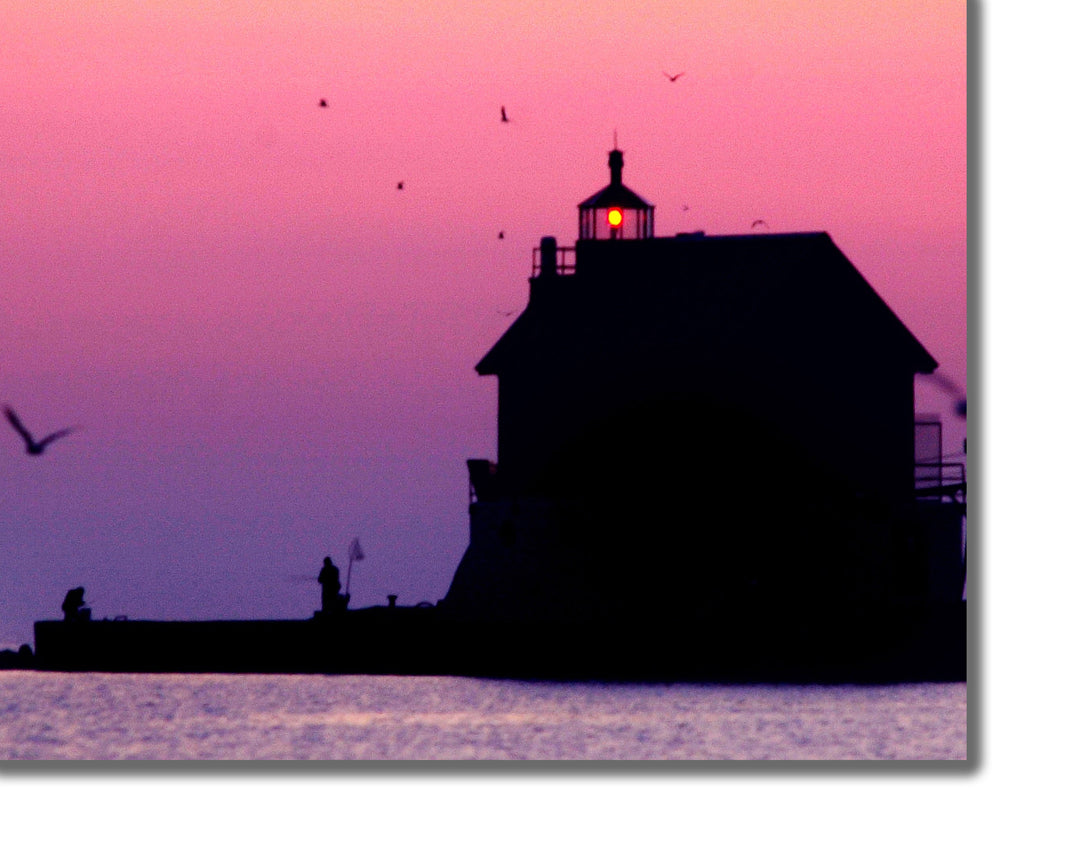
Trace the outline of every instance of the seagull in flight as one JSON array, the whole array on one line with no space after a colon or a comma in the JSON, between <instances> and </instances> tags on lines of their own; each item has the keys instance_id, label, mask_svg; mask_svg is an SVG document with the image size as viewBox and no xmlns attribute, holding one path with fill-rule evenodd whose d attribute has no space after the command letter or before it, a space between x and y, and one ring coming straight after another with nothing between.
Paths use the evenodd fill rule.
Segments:
<instances>
[{"instance_id":1,"label":"seagull in flight","mask_svg":"<svg viewBox=\"0 0 1080 849\"><path fill-rule=\"evenodd\" d=\"M766 221L762 219L755 219L751 225L751 230L759 226L768 229L768 225Z\"/></svg>"},{"instance_id":2,"label":"seagull in flight","mask_svg":"<svg viewBox=\"0 0 1080 849\"><path fill-rule=\"evenodd\" d=\"M673 83L679 78L685 74L685 72L679 72L673 75L669 74L665 71L661 71L667 79Z\"/></svg>"},{"instance_id":3,"label":"seagull in flight","mask_svg":"<svg viewBox=\"0 0 1080 849\"><path fill-rule=\"evenodd\" d=\"M7 418L26 443L26 452L31 455L41 455L50 443L72 432L75 428L66 428L53 432L39 440L35 440L22 423L11 407L5 406L4 411Z\"/></svg>"},{"instance_id":4,"label":"seagull in flight","mask_svg":"<svg viewBox=\"0 0 1080 849\"><path fill-rule=\"evenodd\" d=\"M501 122L505 123L509 123L509 119L504 106L500 107L501 111Z\"/></svg>"},{"instance_id":5,"label":"seagull in flight","mask_svg":"<svg viewBox=\"0 0 1080 849\"><path fill-rule=\"evenodd\" d=\"M324 108L328 107L328 102L324 99L320 99L319 104L320 108Z\"/></svg>"}]
</instances>

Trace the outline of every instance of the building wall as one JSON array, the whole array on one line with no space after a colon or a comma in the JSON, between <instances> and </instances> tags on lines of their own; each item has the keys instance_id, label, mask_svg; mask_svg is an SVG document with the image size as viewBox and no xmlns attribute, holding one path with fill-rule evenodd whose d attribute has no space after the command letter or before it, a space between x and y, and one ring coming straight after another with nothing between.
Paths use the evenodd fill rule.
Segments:
<instances>
[{"instance_id":1,"label":"building wall","mask_svg":"<svg viewBox=\"0 0 1080 849\"><path fill-rule=\"evenodd\" d=\"M926 594L933 602L956 602L963 598L966 581L966 560L964 548L964 527L966 508L964 504L948 501L920 501L917 505L920 534L917 542L924 552L927 569L926 574L917 576L924 582L913 589L917 592Z\"/></svg>"},{"instance_id":2,"label":"building wall","mask_svg":"<svg viewBox=\"0 0 1080 849\"><path fill-rule=\"evenodd\" d=\"M572 505L555 499L539 498L501 498L470 504L470 543L443 602L447 607L495 621L520 622L534 620L588 621L597 614L598 589L584 559L584 548L574 543L581 530L576 523L579 514Z\"/></svg>"},{"instance_id":3,"label":"building wall","mask_svg":"<svg viewBox=\"0 0 1080 849\"><path fill-rule=\"evenodd\" d=\"M835 264L844 285L835 284L797 253L779 272L770 253L731 257L715 246L659 240L624 251L580 243L576 275L535 282L530 308L535 325L530 343L499 367L498 470L501 500L473 505L471 543L446 601L505 611L622 609L661 604L674 597L704 614L740 600L878 600L895 596L911 583L913 366L883 343L880 330L848 303L866 299L843 256Z\"/></svg>"}]
</instances>

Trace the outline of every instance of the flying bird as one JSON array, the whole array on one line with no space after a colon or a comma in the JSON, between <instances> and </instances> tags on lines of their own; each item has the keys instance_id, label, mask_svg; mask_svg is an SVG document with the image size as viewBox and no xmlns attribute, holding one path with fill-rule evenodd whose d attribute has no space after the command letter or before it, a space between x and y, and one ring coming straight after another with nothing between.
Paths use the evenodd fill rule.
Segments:
<instances>
[{"instance_id":1,"label":"flying bird","mask_svg":"<svg viewBox=\"0 0 1080 849\"><path fill-rule=\"evenodd\" d=\"M498 239L503 240L505 237L504 231L499 231L498 234Z\"/></svg>"},{"instance_id":2,"label":"flying bird","mask_svg":"<svg viewBox=\"0 0 1080 849\"><path fill-rule=\"evenodd\" d=\"M504 106L500 107L501 111L501 122L505 123L509 123L509 119Z\"/></svg>"},{"instance_id":3,"label":"flying bird","mask_svg":"<svg viewBox=\"0 0 1080 849\"><path fill-rule=\"evenodd\" d=\"M762 219L755 219L751 225L751 230L759 226L764 227L768 229L767 222Z\"/></svg>"},{"instance_id":4,"label":"flying bird","mask_svg":"<svg viewBox=\"0 0 1080 849\"><path fill-rule=\"evenodd\" d=\"M324 108L328 107L328 102L324 99L320 99L319 104L320 107Z\"/></svg>"},{"instance_id":5,"label":"flying bird","mask_svg":"<svg viewBox=\"0 0 1080 849\"><path fill-rule=\"evenodd\" d=\"M41 455L50 443L72 432L75 428L66 428L51 433L39 440L35 440L22 423L12 408L5 407L5 415L14 428L25 441L27 453L31 455Z\"/></svg>"},{"instance_id":6,"label":"flying bird","mask_svg":"<svg viewBox=\"0 0 1080 849\"><path fill-rule=\"evenodd\" d=\"M669 74L665 71L661 71L667 79L673 83L679 78L685 74L685 72L679 72L673 75Z\"/></svg>"},{"instance_id":7,"label":"flying bird","mask_svg":"<svg viewBox=\"0 0 1080 849\"><path fill-rule=\"evenodd\" d=\"M403 180L402 182L398 182L396 188L399 190L403 190L404 186Z\"/></svg>"}]
</instances>

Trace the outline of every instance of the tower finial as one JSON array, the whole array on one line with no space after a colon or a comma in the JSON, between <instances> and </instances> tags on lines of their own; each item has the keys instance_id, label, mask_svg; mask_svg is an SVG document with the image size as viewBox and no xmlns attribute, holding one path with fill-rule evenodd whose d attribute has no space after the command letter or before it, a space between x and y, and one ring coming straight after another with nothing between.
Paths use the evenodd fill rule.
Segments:
<instances>
[{"instance_id":1,"label":"tower finial","mask_svg":"<svg viewBox=\"0 0 1080 849\"><path fill-rule=\"evenodd\" d=\"M613 147L614 149L618 149L617 135L617 129L616 129L614 130L613 131Z\"/></svg>"},{"instance_id":2,"label":"tower finial","mask_svg":"<svg viewBox=\"0 0 1080 849\"><path fill-rule=\"evenodd\" d=\"M616 146L609 154L608 162L611 173L611 185L616 186L621 185L622 181L622 172L624 161L622 152Z\"/></svg>"}]
</instances>

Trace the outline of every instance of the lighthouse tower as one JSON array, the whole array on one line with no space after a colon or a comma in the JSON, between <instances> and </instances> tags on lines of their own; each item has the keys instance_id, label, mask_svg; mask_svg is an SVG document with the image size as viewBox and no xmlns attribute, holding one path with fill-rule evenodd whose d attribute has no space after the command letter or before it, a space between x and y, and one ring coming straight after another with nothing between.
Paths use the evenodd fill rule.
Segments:
<instances>
[{"instance_id":1,"label":"lighthouse tower","mask_svg":"<svg viewBox=\"0 0 1080 849\"><path fill-rule=\"evenodd\" d=\"M621 182L624 163L623 152L616 148L609 152L608 162L611 175L610 184L579 204L579 240L604 238L617 239L644 239L653 237L654 207Z\"/></svg>"}]
</instances>

